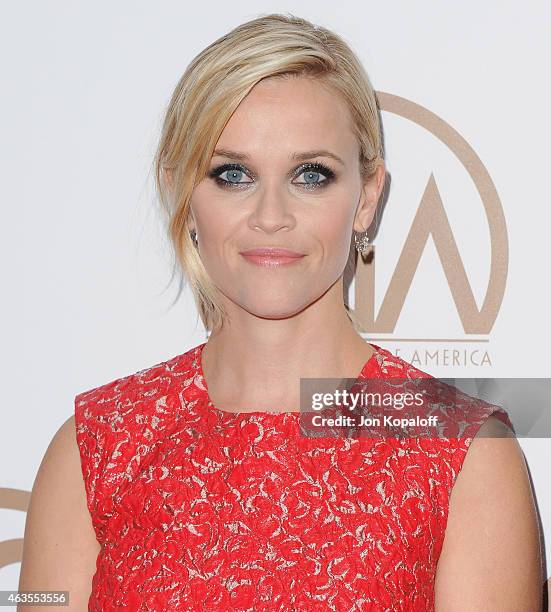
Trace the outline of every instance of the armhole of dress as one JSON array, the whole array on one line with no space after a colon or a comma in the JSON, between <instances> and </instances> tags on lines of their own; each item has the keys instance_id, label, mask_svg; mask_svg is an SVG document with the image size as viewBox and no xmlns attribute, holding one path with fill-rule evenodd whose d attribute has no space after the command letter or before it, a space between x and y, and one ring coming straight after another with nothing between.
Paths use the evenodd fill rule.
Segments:
<instances>
[{"instance_id":1,"label":"armhole of dress","mask_svg":"<svg viewBox=\"0 0 551 612\"><path fill-rule=\"evenodd\" d=\"M85 393L75 395L74 406L76 437L80 458L81 470L86 492L86 501L98 542L103 543L103 533L102 526L98 519L97 508L99 458L102 454L101 439L97 430L97 419L92 416L93 404L85 399Z\"/></svg>"},{"instance_id":2,"label":"armhole of dress","mask_svg":"<svg viewBox=\"0 0 551 612\"><path fill-rule=\"evenodd\" d=\"M440 548L438 552L439 557L442 545L448 520L449 510L449 504L453 488L462 469L468 452L472 442L490 416L495 417L510 429L513 435L516 436L516 432L507 412L505 409L499 406L480 401L474 405L474 409L477 416L472 418L460 437L456 437L448 439L449 445L448 451L450 458L448 468L449 472L447 480L447 487L442 499L445 505L442 517L442 535Z\"/></svg>"},{"instance_id":3,"label":"armhole of dress","mask_svg":"<svg viewBox=\"0 0 551 612\"><path fill-rule=\"evenodd\" d=\"M506 410L500 406L487 403L483 401L479 401L472 405L473 412L468 424L465 428L461 437L457 438L459 452L453 454L456 461L452 462L452 476L448 499L451 495L451 491L463 467L465 459L472 442L479 432L481 428L487 421L490 416L495 417L509 428L514 435L516 435L513 425Z\"/></svg>"},{"instance_id":4,"label":"armhole of dress","mask_svg":"<svg viewBox=\"0 0 551 612\"><path fill-rule=\"evenodd\" d=\"M500 406L487 403L483 401L477 401L474 406L475 416L465 429L461 438L466 448L465 455L460 463L459 472L462 468L466 454L472 442L479 432L482 426L486 423L490 416L496 418L510 429L512 434L516 437L516 433L513 425L506 410ZM454 479L454 483L457 478L458 472Z\"/></svg>"}]
</instances>

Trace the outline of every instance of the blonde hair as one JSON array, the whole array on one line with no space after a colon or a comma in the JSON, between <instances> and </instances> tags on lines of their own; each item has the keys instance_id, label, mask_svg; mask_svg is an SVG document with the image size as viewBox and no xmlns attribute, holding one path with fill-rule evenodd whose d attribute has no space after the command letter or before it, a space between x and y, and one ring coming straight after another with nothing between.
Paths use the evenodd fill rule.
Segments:
<instances>
[{"instance_id":1,"label":"blonde hair","mask_svg":"<svg viewBox=\"0 0 551 612\"><path fill-rule=\"evenodd\" d=\"M350 109L354 131L360 146L360 172L364 180L370 177L383 153L377 99L367 74L355 54L344 40L329 30L292 14L268 14L242 24L209 45L193 59L177 83L167 108L154 161L155 182L162 209L166 215L168 233L176 256L175 267L179 263L190 284L198 311L207 330L212 331L221 326L226 315L217 289L210 279L189 233L190 201L195 186L205 177L216 144L227 122L239 104L257 83L265 78L291 75L317 78L340 94ZM349 316L356 327L357 323L348 311Z\"/></svg>"}]
</instances>

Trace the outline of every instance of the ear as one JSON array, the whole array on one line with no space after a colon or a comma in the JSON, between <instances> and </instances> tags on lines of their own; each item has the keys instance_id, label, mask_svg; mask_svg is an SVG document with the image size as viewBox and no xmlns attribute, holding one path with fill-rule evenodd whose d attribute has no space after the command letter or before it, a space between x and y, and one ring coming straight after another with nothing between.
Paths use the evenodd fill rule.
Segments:
<instances>
[{"instance_id":1,"label":"ear","mask_svg":"<svg viewBox=\"0 0 551 612\"><path fill-rule=\"evenodd\" d=\"M353 225L353 229L361 234L369 228L373 220L386 177L386 170L384 161L380 160L374 172L367 182L363 184Z\"/></svg>"}]
</instances>

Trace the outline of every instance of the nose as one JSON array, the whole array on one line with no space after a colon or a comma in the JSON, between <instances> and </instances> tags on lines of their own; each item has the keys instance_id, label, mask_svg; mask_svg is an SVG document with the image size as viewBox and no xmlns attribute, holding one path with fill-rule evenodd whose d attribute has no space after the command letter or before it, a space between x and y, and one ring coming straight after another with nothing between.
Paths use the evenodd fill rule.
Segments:
<instances>
[{"instance_id":1,"label":"nose","mask_svg":"<svg viewBox=\"0 0 551 612\"><path fill-rule=\"evenodd\" d=\"M286 231L290 230L295 227L296 221L295 217L292 212L292 206L291 197L281 185L272 184L264 184L255 195L254 209L249 216L248 223L249 227L254 230L260 229L266 233L274 233L281 230Z\"/></svg>"}]
</instances>

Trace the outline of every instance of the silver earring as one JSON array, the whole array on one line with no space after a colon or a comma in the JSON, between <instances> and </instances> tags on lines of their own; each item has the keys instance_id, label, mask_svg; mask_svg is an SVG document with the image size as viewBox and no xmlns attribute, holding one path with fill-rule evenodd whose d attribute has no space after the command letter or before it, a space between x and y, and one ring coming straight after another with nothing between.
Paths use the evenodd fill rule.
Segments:
<instances>
[{"instance_id":1,"label":"silver earring","mask_svg":"<svg viewBox=\"0 0 551 612\"><path fill-rule=\"evenodd\" d=\"M367 235L367 230L366 230L361 237L362 238L359 238L357 232L354 236L355 243L356 247L356 250L360 253L364 253L369 247L369 239Z\"/></svg>"},{"instance_id":2,"label":"silver earring","mask_svg":"<svg viewBox=\"0 0 551 612\"><path fill-rule=\"evenodd\" d=\"M196 231L195 229L194 229L189 232L189 234L191 239L196 247L198 246L198 243Z\"/></svg>"}]
</instances>

